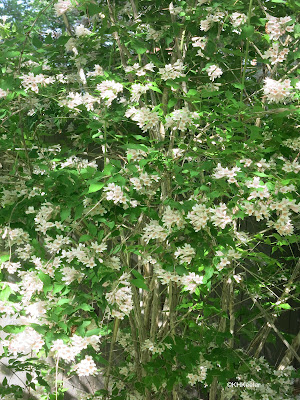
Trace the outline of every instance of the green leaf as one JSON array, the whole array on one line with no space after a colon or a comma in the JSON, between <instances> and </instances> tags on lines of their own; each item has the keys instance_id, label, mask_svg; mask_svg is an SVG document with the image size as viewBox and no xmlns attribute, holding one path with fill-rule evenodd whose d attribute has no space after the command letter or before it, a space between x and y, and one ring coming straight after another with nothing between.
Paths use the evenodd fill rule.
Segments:
<instances>
[{"instance_id":1,"label":"green leaf","mask_svg":"<svg viewBox=\"0 0 300 400\"><path fill-rule=\"evenodd\" d=\"M148 287L142 279L134 279L130 281L132 282L131 283L135 286L142 289L149 291L149 288Z\"/></svg>"},{"instance_id":2,"label":"green leaf","mask_svg":"<svg viewBox=\"0 0 300 400\"><path fill-rule=\"evenodd\" d=\"M254 26L250 25L247 25L242 28L241 37L243 39L249 39L253 36L254 32L255 31Z\"/></svg>"},{"instance_id":3,"label":"green leaf","mask_svg":"<svg viewBox=\"0 0 300 400\"><path fill-rule=\"evenodd\" d=\"M78 206L77 206L75 210L74 220L76 220L80 218L82 216L84 208L82 204Z\"/></svg>"},{"instance_id":4,"label":"green leaf","mask_svg":"<svg viewBox=\"0 0 300 400\"><path fill-rule=\"evenodd\" d=\"M144 277L137 271L133 269L132 271L131 271L134 276L139 280L144 280Z\"/></svg>"},{"instance_id":5,"label":"green leaf","mask_svg":"<svg viewBox=\"0 0 300 400\"><path fill-rule=\"evenodd\" d=\"M5 301L8 300L9 297L12 292L12 289L8 286L5 287L5 288L1 290L0 295L0 299L1 301Z\"/></svg>"},{"instance_id":6,"label":"green leaf","mask_svg":"<svg viewBox=\"0 0 300 400\"><path fill-rule=\"evenodd\" d=\"M105 184L106 183L91 183L89 187L88 193L93 193L98 191L102 189Z\"/></svg>"},{"instance_id":7,"label":"green leaf","mask_svg":"<svg viewBox=\"0 0 300 400\"><path fill-rule=\"evenodd\" d=\"M79 238L79 243L85 242L90 240L94 238L93 237L87 234L83 235Z\"/></svg>"},{"instance_id":8,"label":"green leaf","mask_svg":"<svg viewBox=\"0 0 300 400\"><path fill-rule=\"evenodd\" d=\"M2 330L7 333L9 333L16 334L21 332L25 330L26 326L10 325L6 325Z\"/></svg>"},{"instance_id":9,"label":"green leaf","mask_svg":"<svg viewBox=\"0 0 300 400\"><path fill-rule=\"evenodd\" d=\"M67 208L62 210L60 215L61 217L61 222L63 222L70 216L71 212L71 208Z\"/></svg>"}]
</instances>

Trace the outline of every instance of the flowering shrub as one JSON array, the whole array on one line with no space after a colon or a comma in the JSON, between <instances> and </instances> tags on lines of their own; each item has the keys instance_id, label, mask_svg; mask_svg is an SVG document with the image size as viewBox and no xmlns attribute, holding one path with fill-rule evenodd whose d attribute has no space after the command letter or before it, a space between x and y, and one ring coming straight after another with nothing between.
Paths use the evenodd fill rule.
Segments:
<instances>
[{"instance_id":1,"label":"flowering shrub","mask_svg":"<svg viewBox=\"0 0 300 400\"><path fill-rule=\"evenodd\" d=\"M28 28L15 23L11 16L1 18L0 128L1 163L0 216L0 306L3 347L1 357L8 360L13 372L26 372L25 382L17 387L4 378L0 393L1 399L36 398L43 400L63 399L71 377L97 377L98 386L88 391L88 385L78 386L77 399L151 400L156 399L182 400L192 398L257 400L292 399L300 341L280 329L280 317L297 307L297 279L300 265L297 259L300 204L298 200L299 180L299 71L297 62L300 30L296 1L229 1L217 3L209 0L167 2L61 0L44 6ZM282 347L279 357L262 357L261 352L277 337Z\"/></svg>"}]
</instances>

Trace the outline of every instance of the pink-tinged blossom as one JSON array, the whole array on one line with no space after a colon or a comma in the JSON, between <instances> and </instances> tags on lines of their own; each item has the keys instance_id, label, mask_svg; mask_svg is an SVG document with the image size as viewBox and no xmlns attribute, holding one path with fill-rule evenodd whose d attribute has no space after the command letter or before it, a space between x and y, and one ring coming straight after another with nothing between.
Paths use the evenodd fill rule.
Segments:
<instances>
[{"instance_id":1,"label":"pink-tinged blossom","mask_svg":"<svg viewBox=\"0 0 300 400\"><path fill-rule=\"evenodd\" d=\"M291 81L287 79L283 81L277 81L270 78L267 78L264 80L265 84L263 88L264 95L265 95L268 102L270 103L274 102L275 103L285 102L290 96L291 88L292 90Z\"/></svg>"},{"instance_id":2,"label":"pink-tinged blossom","mask_svg":"<svg viewBox=\"0 0 300 400\"><path fill-rule=\"evenodd\" d=\"M271 48L270 48L264 53L263 58L268 59L269 59L272 65L283 62L286 58L289 52L288 48L283 48L281 51L278 42L275 43L274 42Z\"/></svg>"},{"instance_id":3,"label":"pink-tinged blossom","mask_svg":"<svg viewBox=\"0 0 300 400\"><path fill-rule=\"evenodd\" d=\"M153 111L146 107L141 107L143 108L139 109L132 107L126 111L125 115L127 118L131 118L132 120L137 122L137 125L141 128L143 132L145 132L155 127L159 122L159 116L157 112Z\"/></svg>"},{"instance_id":4,"label":"pink-tinged blossom","mask_svg":"<svg viewBox=\"0 0 300 400\"><path fill-rule=\"evenodd\" d=\"M226 226L226 225L231 223L232 219L227 213L228 210L226 204L222 203L220 203L220 205L216 207L212 208L210 208L211 216L210 218L215 226L219 227L223 230Z\"/></svg>"},{"instance_id":5,"label":"pink-tinged blossom","mask_svg":"<svg viewBox=\"0 0 300 400\"><path fill-rule=\"evenodd\" d=\"M104 192L106 192L106 198L107 200L111 200L116 204L125 204L127 200L123 192L121 187L113 183L109 183L108 186L103 189Z\"/></svg>"},{"instance_id":6,"label":"pink-tinged blossom","mask_svg":"<svg viewBox=\"0 0 300 400\"><path fill-rule=\"evenodd\" d=\"M59 0L54 6L57 16L60 16L73 7L71 1L69 0Z\"/></svg>"},{"instance_id":7,"label":"pink-tinged blossom","mask_svg":"<svg viewBox=\"0 0 300 400\"><path fill-rule=\"evenodd\" d=\"M202 204L196 204L196 205L192 207L192 211L189 212L187 216L194 228L195 232L197 232L206 226L209 218L208 213L208 209Z\"/></svg>"},{"instance_id":8,"label":"pink-tinged blossom","mask_svg":"<svg viewBox=\"0 0 300 400\"><path fill-rule=\"evenodd\" d=\"M191 292L189 293L194 293L196 289L199 285L203 283L203 276L198 275L193 272L191 272L187 275L185 275L181 277L181 284L185 286L187 291Z\"/></svg>"},{"instance_id":9,"label":"pink-tinged blossom","mask_svg":"<svg viewBox=\"0 0 300 400\"><path fill-rule=\"evenodd\" d=\"M230 17L230 19L232 26L236 28L239 27L247 22L247 16L243 13L234 12Z\"/></svg>"},{"instance_id":10,"label":"pink-tinged blossom","mask_svg":"<svg viewBox=\"0 0 300 400\"><path fill-rule=\"evenodd\" d=\"M144 228L144 234L142 235L142 239L148 244L150 240L155 239L162 241L166 240L168 233L165 229L164 227L160 226L158 221L156 220L151 220L149 224Z\"/></svg>"},{"instance_id":11,"label":"pink-tinged blossom","mask_svg":"<svg viewBox=\"0 0 300 400\"><path fill-rule=\"evenodd\" d=\"M108 81L110 80L107 80L97 85L96 89L100 92L100 97L104 100L106 101L106 106L110 106L113 100L117 98L118 94L118 93L123 91L123 85L120 83L113 81L115 80Z\"/></svg>"},{"instance_id":12,"label":"pink-tinged blossom","mask_svg":"<svg viewBox=\"0 0 300 400\"><path fill-rule=\"evenodd\" d=\"M216 78L221 77L221 76L223 73L221 69L216 65L211 65L211 66L207 68L206 72L207 72L209 77L211 81L214 81Z\"/></svg>"},{"instance_id":13,"label":"pink-tinged blossom","mask_svg":"<svg viewBox=\"0 0 300 400\"><path fill-rule=\"evenodd\" d=\"M76 372L78 376L86 376L95 375L97 372L97 368L95 363L92 357L90 356L85 356L85 359L80 362L73 367L73 368Z\"/></svg>"},{"instance_id":14,"label":"pink-tinged blossom","mask_svg":"<svg viewBox=\"0 0 300 400\"><path fill-rule=\"evenodd\" d=\"M180 229L184 228L185 222L180 212L176 210L172 210L170 206L167 206L162 217L163 224L170 230L173 226L178 225L176 226Z\"/></svg>"},{"instance_id":15,"label":"pink-tinged blossom","mask_svg":"<svg viewBox=\"0 0 300 400\"><path fill-rule=\"evenodd\" d=\"M175 130L179 130L182 132L186 131L193 123L194 125L194 119L199 118L199 117L198 113L194 112L190 112L187 107L178 110L174 110L171 114L166 117L166 123L165 125L166 129L170 128Z\"/></svg>"},{"instance_id":16,"label":"pink-tinged blossom","mask_svg":"<svg viewBox=\"0 0 300 400\"><path fill-rule=\"evenodd\" d=\"M0 98L6 97L8 93L9 92L0 88Z\"/></svg>"},{"instance_id":17,"label":"pink-tinged blossom","mask_svg":"<svg viewBox=\"0 0 300 400\"><path fill-rule=\"evenodd\" d=\"M287 32L291 33L294 29L294 25L291 25L287 26L288 23L293 19L289 16L277 18L269 15L268 17L268 21L265 28L266 32L269 36L271 40L277 40L283 35Z\"/></svg>"},{"instance_id":18,"label":"pink-tinged blossom","mask_svg":"<svg viewBox=\"0 0 300 400\"><path fill-rule=\"evenodd\" d=\"M177 60L174 64L168 64L163 68L159 68L159 74L161 75L161 79L163 80L174 79L185 76L184 71L185 67L182 62L181 60Z\"/></svg>"},{"instance_id":19,"label":"pink-tinged blossom","mask_svg":"<svg viewBox=\"0 0 300 400\"><path fill-rule=\"evenodd\" d=\"M196 255L194 248L192 248L190 244L185 243L183 247L179 247L174 254L175 256L175 258L179 258L179 263L182 264L186 263L190 264L190 263L195 255Z\"/></svg>"},{"instance_id":20,"label":"pink-tinged blossom","mask_svg":"<svg viewBox=\"0 0 300 400\"><path fill-rule=\"evenodd\" d=\"M30 327L26 327L25 330L17 334L12 335L12 337L7 341L8 351L16 356L18 353L23 354L29 354L33 351L35 352L39 352L45 343L43 339L41 334L37 333L34 329Z\"/></svg>"},{"instance_id":21,"label":"pink-tinged blossom","mask_svg":"<svg viewBox=\"0 0 300 400\"><path fill-rule=\"evenodd\" d=\"M29 90L31 90L38 94L39 91L39 86L37 85L46 86L47 84L51 84L55 82L55 77L46 77L46 76L42 74L35 75L32 73L28 73L30 74L25 74L19 77L22 81L21 83L23 87L24 87L26 92Z\"/></svg>"}]
</instances>

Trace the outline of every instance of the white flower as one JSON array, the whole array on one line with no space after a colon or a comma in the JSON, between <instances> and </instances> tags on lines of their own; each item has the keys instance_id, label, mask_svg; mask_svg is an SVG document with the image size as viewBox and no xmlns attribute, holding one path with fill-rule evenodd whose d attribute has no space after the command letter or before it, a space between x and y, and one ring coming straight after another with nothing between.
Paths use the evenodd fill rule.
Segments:
<instances>
[{"instance_id":1,"label":"white flower","mask_svg":"<svg viewBox=\"0 0 300 400\"><path fill-rule=\"evenodd\" d=\"M168 64L163 68L159 68L159 74L161 74L161 78L162 80L175 79L179 77L183 77L185 76L184 71L183 73L185 67L184 66L181 60L177 60L174 64Z\"/></svg>"},{"instance_id":2,"label":"white flower","mask_svg":"<svg viewBox=\"0 0 300 400\"><path fill-rule=\"evenodd\" d=\"M289 79L287 79L283 81L277 81L270 78L267 78L264 80L265 84L263 88L264 94L266 97L269 103L273 103L271 102L278 103L283 102L289 98L291 89L292 89L291 82Z\"/></svg>"},{"instance_id":3,"label":"white flower","mask_svg":"<svg viewBox=\"0 0 300 400\"><path fill-rule=\"evenodd\" d=\"M92 33L89 29L85 28L83 24L79 24L81 25L76 26L75 31L75 35L78 37L90 35Z\"/></svg>"},{"instance_id":4,"label":"white flower","mask_svg":"<svg viewBox=\"0 0 300 400\"><path fill-rule=\"evenodd\" d=\"M247 20L247 16L243 13L238 13L236 12L231 15L230 19L233 26L234 27L239 27L241 25L245 24Z\"/></svg>"},{"instance_id":5,"label":"white flower","mask_svg":"<svg viewBox=\"0 0 300 400\"><path fill-rule=\"evenodd\" d=\"M107 106L110 106L113 100L117 98L118 93L123 91L123 85L120 83L113 81L115 80L108 81L110 80L107 80L97 85L97 90L100 91L100 95L102 99L107 101L106 102Z\"/></svg>"},{"instance_id":6,"label":"white flower","mask_svg":"<svg viewBox=\"0 0 300 400\"><path fill-rule=\"evenodd\" d=\"M211 65L207 70L208 75L210 79L210 80L214 81L216 78L220 77L223 73L221 69L216 65Z\"/></svg>"},{"instance_id":7,"label":"white flower","mask_svg":"<svg viewBox=\"0 0 300 400\"><path fill-rule=\"evenodd\" d=\"M188 263L189 264L196 253L194 249L190 246L192 245L186 243L183 247L179 247L174 254L175 256L175 258L179 258L180 260L180 264Z\"/></svg>"},{"instance_id":8,"label":"white flower","mask_svg":"<svg viewBox=\"0 0 300 400\"><path fill-rule=\"evenodd\" d=\"M8 92L9 91L6 91L0 88L0 98L5 97L7 96Z\"/></svg>"},{"instance_id":9,"label":"white flower","mask_svg":"<svg viewBox=\"0 0 300 400\"><path fill-rule=\"evenodd\" d=\"M144 229L144 235L143 233L142 238L147 244L152 239L157 239L162 241L166 239L168 235L168 232L161 226L160 226L158 221L156 220L151 220L151 221Z\"/></svg>"},{"instance_id":10,"label":"white flower","mask_svg":"<svg viewBox=\"0 0 300 400\"><path fill-rule=\"evenodd\" d=\"M95 363L92 357L90 356L85 356L85 359L83 360L79 363L74 366L74 370L76 371L78 376L86 376L93 375L97 373L97 368Z\"/></svg>"},{"instance_id":11,"label":"white flower","mask_svg":"<svg viewBox=\"0 0 300 400\"><path fill-rule=\"evenodd\" d=\"M57 16L59 16L63 14L67 11L72 8L72 4L70 0L59 0L54 6Z\"/></svg>"}]
</instances>

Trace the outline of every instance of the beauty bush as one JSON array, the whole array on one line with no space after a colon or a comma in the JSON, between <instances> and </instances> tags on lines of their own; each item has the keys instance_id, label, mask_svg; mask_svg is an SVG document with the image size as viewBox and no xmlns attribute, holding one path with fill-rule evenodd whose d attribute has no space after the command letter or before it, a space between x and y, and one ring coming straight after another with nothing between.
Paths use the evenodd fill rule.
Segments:
<instances>
[{"instance_id":1,"label":"beauty bush","mask_svg":"<svg viewBox=\"0 0 300 400\"><path fill-rule=\"evenodd\" d=\"M95 390L88 385L77 386L76 400L167 400L202 399L280 400L295 399L294 382L297 374L293 366L298 361L299 334L291 335L281 331L277 323L283 314L297 308L299 289L296 284L300 266L297 257L299 225L299 98L300 92L299 47L299 0L156 1L139 0L121 1L59 0L52 2L32 2L29 23L14 20L13 15L1 16L0 131L1 160L0 181L1 293L0 298L2 357L14 373L25 373L23 383L18 387L5 378L0 389L0 400L27 398L45 400L63 399L75 376L85 383L94 376ZM263 357L263 348L275 340L283 348L277 357Z\"/></svg>"}]
</instances>

